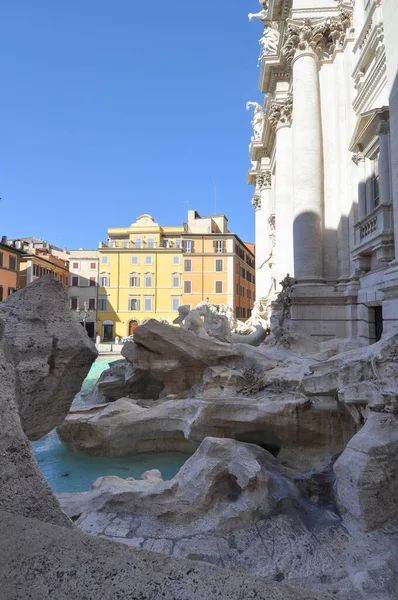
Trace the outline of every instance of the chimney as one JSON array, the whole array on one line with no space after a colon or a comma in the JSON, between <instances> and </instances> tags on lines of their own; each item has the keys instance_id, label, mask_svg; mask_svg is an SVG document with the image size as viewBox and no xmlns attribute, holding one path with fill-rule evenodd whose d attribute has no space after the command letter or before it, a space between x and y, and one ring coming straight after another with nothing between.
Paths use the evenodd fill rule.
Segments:
<instances>
[{"instance_id":1,"label":"chimney","mask_svg":"<svg viewBox=\"0 0 398 600\"><path fill-rule=\"evenodd\" d=\"M7 244L7 236L3 235L1 239L1 243L3 244Z\"/></svg>"}]
</instances>

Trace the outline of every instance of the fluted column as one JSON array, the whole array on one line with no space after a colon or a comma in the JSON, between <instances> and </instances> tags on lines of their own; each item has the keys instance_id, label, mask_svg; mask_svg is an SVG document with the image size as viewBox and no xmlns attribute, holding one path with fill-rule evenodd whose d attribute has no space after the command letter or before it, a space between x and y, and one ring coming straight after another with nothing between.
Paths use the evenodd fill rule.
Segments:
<instances>
[{"instance_id":1,"label":"fluted column","mask_svg":"<svg viewBox=\"0 0 398 600\"><path fill-rule=\"evenodd\" d=\"M323 258L322 254L324 221L323 215L324 201L323 185L324 181L323 164L320 96L318 70L318 57L317 52L318 38L309 20L290 26L286 43L288 58L292 64L294 101L293 108L293 205L294 212L293 231L294 259L294 275L298 282L323 282Z\"/></svg>"},{"instance_id":2,"label":"fluted column","mask_svg":"<svg viewBox=\"0 0 398 600\"><path fill-rule=\"evenodd\" d=\"M265 171L257 174L256 179L256 189L252 201L255 211L255 232L256 254L256 299L269 295L272 281L270 268L272 255L272 245L270 237L270 225L269 220L272 204L271 171Z\"/></svg>"},{"instance_id":3,"label":"fluted column","mask_svg":"<svg viewBox=\"0 0 398 600\"><path fill-rule=\"evenodd\" d=\"M290 96L283 100L273 102L269 110L268 121L276 128L275 157L275 221L276 225L275 234L275 274L277 286L288 274L292 275L294 270L293 263L293 215L292 192L292 131L291 127L292 107L292 97Z\"/></svg>"}]
</instances>

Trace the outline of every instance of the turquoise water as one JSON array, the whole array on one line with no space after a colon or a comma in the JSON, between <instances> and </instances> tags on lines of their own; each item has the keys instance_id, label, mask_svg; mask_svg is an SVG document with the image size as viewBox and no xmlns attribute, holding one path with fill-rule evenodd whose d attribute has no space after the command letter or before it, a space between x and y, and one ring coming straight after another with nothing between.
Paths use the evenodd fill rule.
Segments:
<instances>
[{"instance_id":1,"label":"turquoise water","mask_svg":"<svg viewBox=\"0 0 398 600\"><path fill-rule=\"evenodd\" d=\"M164 479L170 479L174 476L190 456L177 452L151 453L121 457L91 457L70 452L65 449L58 437L55 430L41 439L31 444L36 460L54 492L76 492L89 490L92 484L98 477L114 475L124 478L130 477L139 478L143 472L153 469L159 469L162 473ZM82 394L87 393L95 384L100 375L115 358L97 358L82 386L81 392L76 396L73 405L77 406L88 405Z\"/></svg>"}]
</instances>

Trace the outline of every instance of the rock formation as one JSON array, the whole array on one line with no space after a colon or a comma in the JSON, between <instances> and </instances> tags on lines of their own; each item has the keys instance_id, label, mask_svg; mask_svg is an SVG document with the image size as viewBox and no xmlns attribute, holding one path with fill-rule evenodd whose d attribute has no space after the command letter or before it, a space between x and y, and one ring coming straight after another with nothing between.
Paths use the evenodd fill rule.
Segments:
<instances>
[{"instance_id":1,"label":"rock formation","mask_svg":"<svg viewBox=\"0 0 398 600\"><path fill-rule=\"evenodd\" d=\"M251 596L263 600L321 600L326 597L321 593L263 580L184 560L177 560L87 536L77 529L61 509L34 460L27 437L37 439L61 422L96 356L95 347L69 310L63 286L51 276L41 278L0 304L0 410L1 416L0 449L0 565L1 597L8 600L27 598L38 600L55 597L59 600L76 599L96 600L100 598L139 598L189 600L243 600Z\"/></svg>"},{"instance_id":2,"label":"rock formation","mask_svg":"<svg viewBox=\"0 0 398 600\"><path fill-rule=\"evenodd\" d=\"M26 516L33 516L49 522L69 525L41 473L32 454L28 440L38 439L54 428L67 414L74 396L79 390L84 379L97 355L95 348L80 324L76 322L68 307L63 286L50 275L12 295L0 305L0 399L1 403L0 472L0 508Z\"/></svg>"}]
</instances>

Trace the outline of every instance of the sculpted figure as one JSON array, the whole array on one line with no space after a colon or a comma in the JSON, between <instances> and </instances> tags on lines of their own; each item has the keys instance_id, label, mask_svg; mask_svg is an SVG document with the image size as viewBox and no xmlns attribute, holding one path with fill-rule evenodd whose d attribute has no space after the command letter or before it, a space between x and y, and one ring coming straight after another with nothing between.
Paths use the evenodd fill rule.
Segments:
<instances>
[{"instance_id":1,"label":"sculpted figure","mask_svg":"<svg viewBox=\"0 0 398 600\"><path fill-rule=\"evenodd\" d=\"M267 22L267 24L265 24L263 36L259 41L260 46L263 46L260 54L259 61L264 57L269 55L276 54L278 46L280 34L279 35L278 27L276 23L271 23Z\"/></svg>"},{"instance_id":2,"label":"sculpted figure","mask_svg":"<svg viewBox=\"0 0 398 600\"><path fill-rule=\"evenodd\" d=\"M250 110L250 107L254 107L254 113L253 120L251 121L253 129L253 134L252 140L257 141L261 140L262 135L265 121L265 114L260 104L256 102L246 102L246 110Z\"/></svg>"},{"instance_id":3,"label":"sculpted figure","mask_svg":"<svg viewBox=\"0 0 398 600\"><path fill-rule=\"evenodd\" d=\"M205 338L209 337L203 324L202 317L201 313L197 310L190 310L190 308L187 304L179 307L178 311L179 315L173 322L174 324L178 324L184 329L191 331L197 335Z\"/></svg>"},{"instance_id":4,"label":"sculpted figure","mask_svg":"<svg viewBox=\"0 0 398 600\"><path fill-rule=\"evenodd\" d=\"M208 335L226 343L231 341L231 334L228 320L226 316L219 313L219 307L206 302L202 302L197 305L196 309L203 317L204 321L203 325Z\"/></svg>"},{"instance_id":5,"label":"sculpted figure","mask_svg":"<svg viewBox=\"0 0 398 600\"><path fill-rule=\"evenodd\" d=\"M260 20L264 25L268 22L269 22L267 16L268 4L268 0L259 0L260 6L261 4L262 9L260 12L253 14L254 13L249 13L248 17L250 22L254 18L256 18Z\"/></svg>"}]
</instances>

